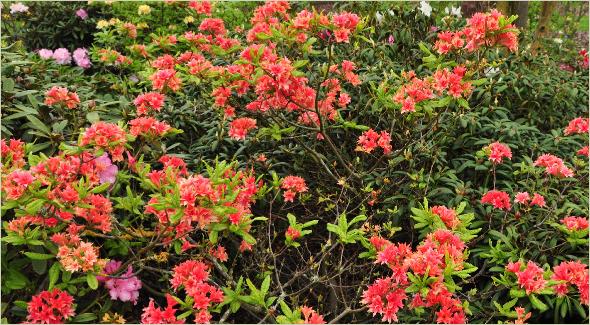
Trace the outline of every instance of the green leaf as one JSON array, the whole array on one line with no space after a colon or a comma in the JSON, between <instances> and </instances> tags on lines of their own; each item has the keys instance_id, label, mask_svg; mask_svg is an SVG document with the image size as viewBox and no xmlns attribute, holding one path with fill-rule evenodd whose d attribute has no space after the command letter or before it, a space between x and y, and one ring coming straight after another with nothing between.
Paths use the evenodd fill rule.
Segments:
<instances>
[{"instance_id":1,"label":"green leaf","mask_svg":"<svg viewBox=\"0 0 590 325\"><path fill-rule=\"evenodd\" d=\"M28 115L26 116L34 128L48 135L52 134L51 133L50 129L42 122L36 117L32 115Z\"/></svg>"},{"instance_id":2,"label":"green leaf","mask_svg":"<svg viewBox=\"0 0 590 325\"><path fill-rule=\"evenodd\" d=\"M99 121L100 121L100 117L98 113L99 112L91 112L86 115L86 119L91 123L95 123Z\"/></svg>"},{"instance_id":3,"label":"green leaf","mask_svg":"<svg viewBox=\"0 0 590 325\"><path fill-rule=\"evenodd\" d=\"M82 323L91 321L96 319L98 317L93 313L84 313L77 315L72 321L72 323Z\"/></svg>"},{"instance_id":4,"label":"green leaf","mask_svg":"<svg viewBox=\"0 0 590 325\"><path fill-rule=\"evenodd\" d=\"M263 281L261 285L261 289L260 289L263 294L266 295L270 287L271 280L270 275L267 275Z\"/></svg>"},{"instance_id":5,"label":"green leaf","mask_svg":"<svg viewBox=\"0 0 590 325\"><path fill-rule=\"evenodd\" d=\"M102 193L103 192L111 186L113 184L106 182L108 183L104 183L92 189L90 192L94 194Z\"/></svg>"},{"instance_id":6,"label":"green leaf","mask_svg":"<svg viewBox=\"0 0 590 325\"><path fill-rule=\"evenodd\" d=\"M53 287L56 283L59 278L60 272L61 271L59 262L55 262L51 267L49 270L49 289L52 289Z\"/></svg>"},{"instance_id":7,"label":"green leaf","mask_svg":"<svg viewBox=\"0 0 590 325\"><path fill-rule=\"evenodd\" d=\"M86 277L86 281L89 286L91 289L96 290L98 287L98 281L95 275L91 273L88 273Z\"/></svg>"},{"instance_id":8,"label":"green leaf","mask_svg":"<svg viewBox=\"0 0 590 325\"><path fill-rule=\"evenodd\" d=\"M43 199L36 199L34 200L25 206L25 211L30 215L36 215L39 210L41 209L45 202Z\"/></svg>"},{"instance_id":9,"label":"green leaf","mask_svg":"<svg viewBox=\"0 0 590 325\"><path fill-rule=\"evenodd\" d=\"M535 308L541 311L542 312L546 311L549 308L544 303L533 294L532 293L529 297L529 299L531 302L534 308Z\"/></svg>"},{"instance_id":10,"label":"green leaf","mask_svg":"<svg viewBox=\"0 0 590 325\"><path fill-rule=\"evenodd\" d=\"M46 260L54 258L55 256L51 254L47 254L30 252L25 252L24 254L28 257L33 260Z\"/></svg>"},{"instance_id":11,"label":"green leaf","mask_svg":"<svg viewBox=\"0 0 590 325\"><path fill-rule=\"evenodd\" d=\"M15 290L24 288L28 283L28 280L26 276L25 276L21 273L13 269L8 269L6 276L5 280L5 284L9 289L13 289Z\"/></svg>"}]
</instances>

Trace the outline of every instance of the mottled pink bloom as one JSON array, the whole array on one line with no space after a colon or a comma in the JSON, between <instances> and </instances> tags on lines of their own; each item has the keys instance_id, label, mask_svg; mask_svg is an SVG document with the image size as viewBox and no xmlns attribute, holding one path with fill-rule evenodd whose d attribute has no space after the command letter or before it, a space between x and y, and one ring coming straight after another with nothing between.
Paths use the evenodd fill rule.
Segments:
<instances>
[{"instance_id":1,"label":"mottled pink bloom","mask_svg":"<svg viewBox=\"0 0 590 325\"><path fill-rule=\"evenodd\" d=\"M89 68L91 65L90 59L89 59L87 50L84 48L77 48L73 53L73 58L76 64L81 67L85 69Z\"/></svg>"},{"instance_id":2,"label":"mottled pink bloom","mask_svg":"<svg viewBox=\"0 0 590 325\"><path fill-rule=\"evenodd\" d=\"M96 158L96 163L100 170L98 174L99 174L100 182L101 184L108 183L114 184L118 171L118 167L112 163L107 153L105 153L101 157Z\"/></svg>"},{"instance_id":3,"label":"mottled pink bloom","mask_svg":"<svg viewBox=\"0 0 590 325\"><path fill-rule=\"evenodd\" d=\"M80 9L76 11L76 15L83 20L87 19L88 18L88 14L87 14L86 10L85 10L81 8Z\"/></svg>"},{"instance_id":4,"label":"mottled pink bloom","mask_svg":"<svg viewBox=\"0 0 590 325\"><path fill-rule=\"evenodd\" d=\"M134 277L132 267L130 264L125 273L117 276L98 276L97 278L100 282L104 282L105 287L109 290L111 300L119 300L125 302L130 301L136 304L139 296L139 290L141 289L142 285L141 281L135 276ZM104 269L105 274L114 274L118 271L123 262L112 260L107 263Z\"/></svg>"},{"instance_id":5,"label":"mottled pink bloom","mask_svg":"<svg viewBox=\"0 0 590 325\"><path fill-rule=\"evenodd\" d=\"M12 14L19 13L28 12L29 7L20 2L18 2L10 5L10 13Z\"/></svg>"},{"instance_id":6,"label":"mottled pink bloom","mask_svg":"<svg viewBox=\"0 0 590 325\"><path fill-rule=\"evenodd\" d=\"M54 60L59 64L70 64L72 59L70 53L67 49L63 48L59 48L54 51L53 56Z\"/></svg>"},{"instance_id":7,"label":"mottled pink bloom","mask_svg":"<svg viewBox=\"0 0 590 325\"><path fill-rule=\"evenodd\" d=\"M42 49L38 51L39 56L43 59L45 60L49 59L53 57L53 51L49 49Z\"/></svg>"}]
</instances>

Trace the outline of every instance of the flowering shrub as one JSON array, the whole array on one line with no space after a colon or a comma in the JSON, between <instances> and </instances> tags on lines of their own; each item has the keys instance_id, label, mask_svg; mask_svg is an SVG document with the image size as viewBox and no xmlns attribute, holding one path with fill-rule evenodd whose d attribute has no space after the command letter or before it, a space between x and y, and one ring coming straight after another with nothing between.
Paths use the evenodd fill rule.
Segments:
<instances>
[{"instance_id":1,"label":"flowering shrub","mask_svg":"<svg viewBox=\"0 0 590 325\"><path fill-rule=\"evenodd\" d=\"M25 50L17 45L3 56L3 116L1 149L2 193L2 289L6 322L141 323L359 323L566 322L587 321L588 284L588 120L579 106L588 100L587 77L579 74L583 61L571 71L560 70L557 64L531 59L526 32L513 26L516 17L506 17L495 9L462 17L461 9L428 2L382 5L377 13L361 3L336 4L328 11L307 2L224 3L167 1L162 3L104 2L72 6L71 18L97 28L91 45L45 45ZM15 5L13 20L39 14ZM547 103L550 109L533 108L533 102ZM545 69L556 76L541 77Z\"/></svg>"}]
</instances>

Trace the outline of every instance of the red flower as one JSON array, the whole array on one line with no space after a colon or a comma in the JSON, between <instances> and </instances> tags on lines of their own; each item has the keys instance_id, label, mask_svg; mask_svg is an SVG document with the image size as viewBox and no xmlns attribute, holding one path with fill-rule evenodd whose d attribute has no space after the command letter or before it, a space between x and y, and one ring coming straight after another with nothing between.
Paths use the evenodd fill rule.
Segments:
<instances>
[{"instance_id":1,"label":"red flower","mask_svg":"<svg viewBox=\"0 0 590 325\"><path fill-rule=\"evenodd\" d=\"M126 134L118 125L104 122L98 122L86 129L81 138L80 144L81 146L92 145L97 148L101 148L107 150L111 155L113 161L122 161L123 157L122 155L126 141Z\"/></svg>"},{"instance_id":2,"label":"red flower","mask_svg":"<svg viewBox=\"0 0 590 325\"><path fill-rule=\"evenodd\" d=\"M165 90L169 89L175 92L179 90L181 86L181 82L180 78L176 76L176 71L173 69L164 69L162 70L158 70L153 74L150 77L154 89L159 90L165 91Z\"/></svg>"},{"instance_id":3,"label":"red flower","mask_svg":"<svg viewBox=\"0 0 590 325\"><path fill-rule=\"evenodd\" d=\"M144 324L183 324L185 319L177 319L175 315L177 309L173 307L179 303L173 298L173 297L166 293L167 306L165 309L157 308L155 307L153 299L151 298L148 306L144 308L141 317L141 322Z\"/></svg>"},{"instance_id":4,"label":"red flower","mask_svg":"<svg viewBox=\"0 0 590 325\"><path fill-rule=\"evenodd\" d=\"M357 142L358 144L356 150L368 153L371 153L375 148L379 147L383 148L384 154L389 154L391 151L391 137L387 131L381 131L379 134L371 129L368 130L363 132L361 136L359 137Z\"/></svg>"},{"instance_id":5,"label":"red flower","mask_svg":"<svg viewBox=\"0 0 590 325\"><path fill-rule=\"evenodd\" d=\"M301 232L291 226L289 226L285 234L288 239L295 240L301 236Z\"/></svg>"},{"instance_id":6,"label":"red flower","mask_svg":"<svg viewBox=\"0 0 590 325\"><path fill-rule=\"evenodd\" d=\"M228 256L224 247L220 245L215 248L210 249L209 253L214 257L222 262L226 262L228 260Z\"/></svg>"},{"instance_id":7,"label":"red flower","mask_svg":"<svg viewBox=\"0 0 590 325\"><path fill-rule=\"evenodd\" d=\"M248 131L252 129L256 128L256 120L251 118L240 118L233 120L230 124L229 136L237 140L244 140L246 137Z\"/></svg>"},{"instance_id":8,"label":"red flower","mask_svg":"<svg viewBox=\"0 0 590 325\"><path fill-rule=\"evenodd\" d=\"M324 324L326 323L322 315L318 314L316 311L311 308L306 306L302 306L301 309L301 313L303 314L304 318L304 323L307 324Z\"/></svg>"},{"instance_id":9,"label":"red flower","mask_svg":"<svg viewBox=\"0 0 590 325\"><path fill-rule=\"evenodd\" d=\"M359 23L360 19L356 14L345 12L339 14L335 14L332 18L332 23L338 28L334 30L335 41L339 43L342 42L349 43L349 37L350 33L354 30Z\"/></svg>"},{"instance_id":10,"label":"red flower","mask_svg":"<svg viewBox=\"0 0 590 325\"><path fill-rule=\"evenodd\" d=\"M285 202L293 202L296 193L301 193L307 191L307 187L304 179L298 176L288 176L283 179L281 184L281 188L285 190L284 197Z\"/></svg>"},{"instance_id":11,"label":"red flower","mask_svg":"<svg viewBox=\"0 0 590 325\"><path fill-rule=\"evenodd\" d=\"M565 135L589 133L589 129L590 119L586 118L578 117L569 122L568 126L565 129L564 133Z\"/></svg>"},{"instance_id":12,"label":"red flower","mask_svg":"<svg viewBox=\"0 0 590 325\"><path fill-rule=\"evenodd\" d=\"M588 219L581 217L569 216L560 220L560 222L566 226L569 230L573 231L577 231L587 229L589 228L589 224Z\"/></svg>"},{"instance_id":13,"label":"red flower","mask_svg":"<svg viewBox=\"0 0 590 325\"><path fill-rule=\"evenodd\" d=\"M525 309L521 307L516 307L515 310L517 314L517 318L514 323L515 324L525 324L526 320L528 320L531 316L531 312L529 312L525 314Z\"/></svg>"},{"instance_id":14,"label":"red flower","mask_svg":"<svg viewBox=\"0 0 590 325\"><path fill-rule=\"evenodd\" d=\"M497 164L501 163L503 158L507 158L507 159L511 160L512 156L511 149L507 146L498 142L494 142L487 147L485 148L487 153L488 153L489 159L491 161L495 164Z\"/></svg>"},{"instance_id":15,"label":"red flower","mask_svg":"<svg viewBox=\"0 0 590 325\"><path fill-rule=\"evenodd\" d=\"M11 200L15 200L21 197L24 193L29 185L35 181L35 177L28 171L20 170L15 170L4 177L1 185L2 191L6 193L6 197Z\"/></svg>"},{"instance_id":16,"label":"red flower","mask_svg":"<svg viewBox=\"0 0 590 325\"><path fill-rule=\"evenodd\" d=\"M134 104L137 109L137 116L141 116L147 114L149 110L153 110L159 112L164 104L165 96L162 94L154 92L150 92L139 95L134 101Z\"/></svg>"},{"instance_id":17,"label":"red flower","mask_svg":"<svg viewBox=\"0 0 590 325\"><path fill-rule=\"evenodd\" d=\"M578 261L565 261L553 268L554 273L551 278L552 280L561 281L562 283L555 285L554 288L558 296L561 297L567 294L568 290L568 285L575 285L577 288L580 295L580 299L582 303L588 305L589 303L589 285L590 287L588 266Z\"/></svg>"},{"instance_id":18,"label":"red flower","mask_svg":"<svg viewBox=\"0 0 590 325\"><path fill-rule=\"evenodd\" d=\"M481 203L487 203L492 204L495 208L499 209L510 210L511 208L510 199L509 195L505 192L496 190L492 190L484 194L481 200Z\"/></svg>"},{"instance_id":19,"label":"red flower","mask_svg":"<svg viewBox=\"0 0 590 325\"><path fill-rule=\"evenodd\" d=\"M210 17L212 8L210 1L200 0L198 1L190 1L189 3L189 7L193 9L199 14L204 14Z\"/></svg>"},{"instance_id":20,"label":"red flower","mask_svg":"<svg viewBox=\"0 0 590 325\"><path fill-rule=\"evenodd\" d=\"M546 203L544 197L537 193L535 193L532 200L531 201L531 206L536 205L540 207L545 207L546 205Z\"/></svg>"},{"instance_id":21,"label":"red flower","mask_svg":"<svg viewBox=\"0 0 590 325\"><path fill-rule=\"evenodd\" d=\"M224 21L222 19L216 18L206 18L204 19L203 19L199 27L200 32L201 31L205 31L209 32L214 35L225 35L227 32L224 25Z\"/></svg>"},{"instance_id":22,"label":"red flower","mask_svg":"<svg viewBox=\"0 0 590 325\"><path fill-rule=\"evenodd\" d=\"M435 206L431 208L432 213L440 217L440 218L446 226L450 229L454 229L460 224L460 220L457 217L456 211L443 206Z\"/></svg>"},{"instance_id":23,"label":"red flower","mask_svg":"<svg viewBox=\"0 0 590 325\"><path fill-rule=\"evenodd\" d=\"M568 168L564 163L562 159L550 154L543 154L534 162L534 166L538 166L545 167L545 173L559 177L571 177L574 175L573 171Z\"/></svg>"},{"instance_id":24,"label":"red flower","mask_svg":"<svg viewBox=\"0 0 590 325\"><path fill-rule=\"evenodd\" d=\"M398 320L397 313L403 306L403 302L407 297L404 288L391 277L378 279L363 292L362 304L368 305L370 312L374 315L379 314L383 315L382 320L389 322Z\"/></svg>"},{"instance_id":25,"label":"red flower","mask_svg":"<svg viewBox=\"0 0 590 325\"><path fill-rule=\"evenodd\" d=\"M518 44L517 33L508 30L515 28L510 24L500 27L499 21L505 17L495 9L488 13L475 13L472 17L467 20L467 24L463 29L456 32L443 31L438 34L438 39L434 46L439 54L445 54L453 50L460 50L464 49L470 52L472 52L483 46L492 46L498 44L504 46L514 53L518 48Z\"/></svg>"},{"instance_id":26,"label":"red flower","mask_svg":"<svg viewBox=\"0 0 590 325\"><path fill-rule=\"evenodd\" d=\"M4 139L0 139L0 153L2 161L2 168L8 167L8 169L15 168L22 168L26 163L24 159L25 153L25 148L24 144L21 140L15 139L9 139L8 145Z\"/></svg>"},{"instance_id":27,"label":"red flower","mask_svg":"<svg viewBox=\"0 0 590 325\"><path fill-rule=\"evenodd\" d=\"M56 105L61 105L66 107L72 109L76 108L80 102L78 95L74 92L69 92L67 88L54 86L45 93L46 97L44 103L49 106Z\"/></svg>"},{"instance_id":28,"label":"red flower","mask_svg":"<svg viewBox=\"0 0 590 325\"><path fill-rule=\"evenodd\" d=\"M521 266L520 262L515 263L511 263L506 267L508 271L515 273L517 275L517 279L518 285L522 288L526 290L527 295L533 293L537 293L541 291L546 287L547 281L543 277L544 270L532 261L528 261L523 271L520 271Z\"/></svg>"},{"instance_id":29,"label":"red flower","mask_svg":"<svg viewBox=\"0 0 590 325\"><path fill-rule=\"evenodd\" d=\"M530 194L527 192L518 192L515 196L514 202L518 203L525 205L528 205L530 200Z\"/></svg>"},{"instance_id":30,"label":"red flower","mask_svg":"<svg viewBox=\"0 0 590 325\"><path fill-rule=\"evenodd\" d=\"M34 323L49 324L65 323L63 322L73 316L74 316L73 297L66 292L56 288L51 291L44 291L32 297L32 299L28 304L27 312L28 311L27 321Z\"/></svg>"},{"instance_id":31,"label":"red flower","mask_svg":"<svg viewBox=\"0 0 590 325\"><path fill-rule=\"evenodd\" d=\"M150 117L140 117L130 121L129 124L131 126L130 130L130 134L135 136L154 137L161 137L165 135L171 128L166 122L159 121L154 118Z\"/></svg>"}]
</instances>

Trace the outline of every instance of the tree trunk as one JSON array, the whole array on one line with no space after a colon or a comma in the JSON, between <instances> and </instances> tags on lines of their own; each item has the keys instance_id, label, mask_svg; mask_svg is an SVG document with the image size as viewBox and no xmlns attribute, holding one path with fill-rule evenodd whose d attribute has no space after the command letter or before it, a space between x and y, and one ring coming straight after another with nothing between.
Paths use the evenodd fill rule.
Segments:
<instances>
[{"instance_id":1,"label":"tree trunk","mask_svg":"<svg viewBox=\"0 0 590 325\"><path fill-rule=\"evenodd\" d=\"M542 7L540 16L537 28L535 32L534 41L531 52L535 55L541 47L541 39L546 37L550 30L551 17L554 10L556 6L557 2L547 1L542 2Z\"/></svg>"},{"instance_id":2,"label":"tree trunk","mask_svg":"<svg viewBox=\"0 0 590 325\"><path fill-rule=\"evenodd\" d=\"M508 1L497 1L496 4L496 9L506 16L510 16L511 14L511 3Z\"/></svg>"},{"instance_id":3,"label":"tree trunk","mask_svg":"<svg viewBox=\"0 0 590 325\"><path fill-rule=\"evenodd\" d=\"M518 15L518 19L516 20L515 25L520 28L526 28L528 23L528 16L529 2L527 1L520 1L512 3L513 7L513 12Z\"/></svg>"},{"instance_id":4,"label":"tree trunk","mask_svg":"<svg viewBox=\"0 0 590 325\"><path fill-rule=\"evenodd\" d=\"M461 4L461 8L462 16L465 18L470 18L474 13L479 12L487 11L488 7L488 2L486 1L462 1Z\"/></svg>"}]
</instances>

